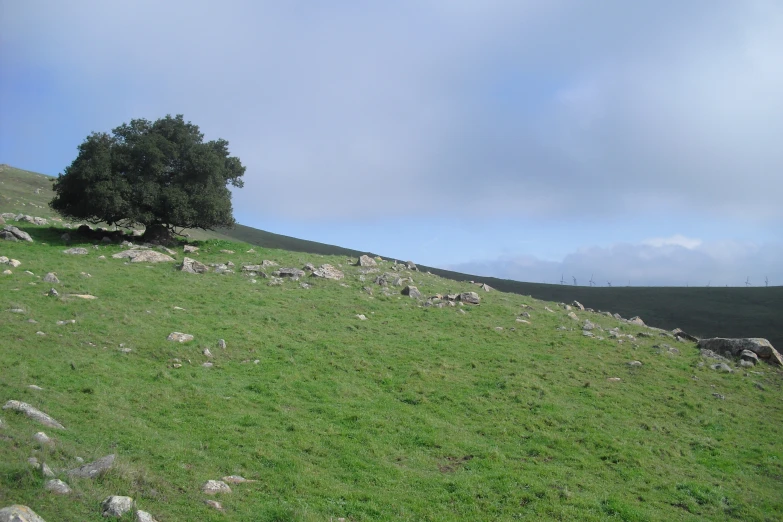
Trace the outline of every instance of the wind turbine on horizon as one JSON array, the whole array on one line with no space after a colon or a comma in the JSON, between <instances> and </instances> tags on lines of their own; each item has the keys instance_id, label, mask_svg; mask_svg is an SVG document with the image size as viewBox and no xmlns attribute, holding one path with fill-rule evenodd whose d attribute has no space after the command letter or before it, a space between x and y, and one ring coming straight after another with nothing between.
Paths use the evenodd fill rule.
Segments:
<instances>
[{"instance_id":1,"label":"wind turbine on horizon","mask_svg":"<svg viewBox=\"0 0 783 522\"><path fill-rule=\"evenodd\" d=\"M562 285L565 283L564 278L564 274L561 274L561 278L560 283Z\"/></svg>"},{"instance_id":2,"label":"wind turbine on horizon","mask_svg":"<svg viewBox=\"0 0 783 522\"><path fill-rule=\"evenodd\" d=\"M574 275L573 277L572 275L574 286L577 286L577 281Z\"/></svg>"},{"instance_id":3,"label":"wind turbine on horizon","mask_svg":"<svg viewBox=\"0 0 783 522\"><path fill-rule=\"evenodd\" d=\"M591 274L591 277L589 282L589 286L595 286L596 283L595 282L593 278L593 274Z\"/></svg>"},{"instance_id":4,"label":"wind turbine on horizon","mask_svg":"<svg viewBox=\"0 0 783 522\"><path fill-rule=\"evenodd\" d=\"M752 285L749 281L749 276L748 276L745 283L745 286L748 287L752 286Z\"/></svg>"},{"instance_id":5,"label":"wind turbine on horizon","mask_svg":"<svg viewBox=\"0 0 783 522\"><path fill-rule=\"evenodd\" d=\"M768 276L765 276L765 287L768 287L769 285L769 283Z\"/></svg>"}]
</instances>

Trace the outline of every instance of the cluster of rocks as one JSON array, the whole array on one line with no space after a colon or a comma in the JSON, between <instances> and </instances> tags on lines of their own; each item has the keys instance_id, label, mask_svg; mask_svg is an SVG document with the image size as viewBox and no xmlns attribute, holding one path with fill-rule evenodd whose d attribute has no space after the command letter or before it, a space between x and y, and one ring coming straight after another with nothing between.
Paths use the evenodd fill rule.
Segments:
<instances>
[{"instance_id":1,"label":"cluster of rocks","mask_svg":"<svg viewBox=\"0 0 783 522\"><path fill-rule=\"evenodd\" d=\"M0 238L11 241L22 241L33 242L32 237L28 233L21 230L14 226L10 225L5 225L2 231L0 231Z\"/></svg>"},{"instance_id":2,"label":"cluster of rocks","mask_svg":"<svg viewBox=\"0 0 783 522\"><path fill-rule=\"evenodd\" d=\"M747 367L755 366L761 360L775 366L783 366L783 359L780 354L767 339L757 338L731 339L727 338L711 338L698 341L701 356L722 361L717 363L718 369L724 370L721 364L725 366L727 362L733 359L739 361L740 366Z\"/></svg>"}]
</instances>

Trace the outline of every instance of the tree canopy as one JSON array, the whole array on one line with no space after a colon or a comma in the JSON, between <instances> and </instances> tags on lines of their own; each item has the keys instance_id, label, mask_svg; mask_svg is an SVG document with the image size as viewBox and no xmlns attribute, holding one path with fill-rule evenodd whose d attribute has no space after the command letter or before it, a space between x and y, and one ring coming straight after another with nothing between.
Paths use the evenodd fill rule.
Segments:
<instances>
[{"instance_id":1,"label":"tree canopy","mask_svg":"<svg viewBox=\"0 0 783 522\"><path fill-rule=\"evenodd\" d=\"M100 222L127 227L137 225L165 227L170 230L189 228L211 229L235 225L228 185L241 188L245 168L237 157L229 156L228 142L222 139L205 142L198 126L184 120L182 115L167 116L154 122L143 119L135 119L114 129L111 133L91 133L79 147L78 156L53 183L55 194L49 206L64 217L82 220L95 224Z\"/></svg>"}]
</instances>

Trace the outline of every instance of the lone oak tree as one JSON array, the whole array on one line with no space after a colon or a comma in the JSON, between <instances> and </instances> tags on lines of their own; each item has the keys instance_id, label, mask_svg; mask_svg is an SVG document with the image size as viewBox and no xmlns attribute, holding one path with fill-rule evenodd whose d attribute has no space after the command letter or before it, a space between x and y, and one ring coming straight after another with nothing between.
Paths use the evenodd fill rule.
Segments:
<instances>
[{"instance_id":1,"label":"lone oak tree","mask_svg":"<svg viewBox=\"0 0 783 522\"><path fill-rule=\"evenodd\" d=\"M228 142L222 139L205 142L198 126L184 120L182 115L168 116L153 122L143 119L135 119L114 129L111 134L94 132L80 145L78 156L54 182L55 196L48 205L64 217L82 220L95 224L101 222L125 227L144 225L148 231L165 229L176 234L176 228L210 229L234 226L229 184L240 189L245 168L237 157L229 156Z\"/></svg>"}]
</instances>

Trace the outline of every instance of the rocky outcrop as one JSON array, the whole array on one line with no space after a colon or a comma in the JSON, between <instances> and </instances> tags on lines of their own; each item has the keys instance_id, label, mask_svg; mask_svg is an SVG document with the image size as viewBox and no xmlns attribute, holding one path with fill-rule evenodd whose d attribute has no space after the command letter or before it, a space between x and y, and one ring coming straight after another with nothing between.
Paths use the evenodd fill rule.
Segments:
<instances>
[{"instance_id":1,"label":"rocky outcrop","mask_svg":"<svg viewBox=\"0 0 783 522\"><path fill-rule=\"evenodd\" d=\"M202 274L208 271L209 269L206 265L200 262L195 260L188 257L184 257L182 264L179 269L184 272L196 274Z\"/></svg>"},{"instance_id":2,"label":"rocky outcrop","mask_svg":"<svg viewBox=\"0 0 783 522\"><path fill-rule=\"evenodd\" d=\"M21 230L14 226L10 225L5 225L3 230L3 234L0 235L3 239L15 241L21 240L29 242L33 242L33 240L29 234Z\"/></svg>"},{"instance_id":3,"label":"rocky outcrop","mask_svg":"<svg viewBox=\"0 0 783 522\"><path fill-rule=\"evenodd\" d=\"M9 400L3 407L4 410L13 410L23 413L28 417L46 426L59 429L65 429L63 425L45 413L44 413L28 404L20 401L13 400Z\"/></svg>"},{"instance_id":4,"label":"rocky outcrop","mask_svg":"<svg viewBox=\"0 0 783 522\"><path fill-rule=\"evenodd\" d=\"M408 285L402 290L402 294L410 297L414 299L420 299L422 296L421 292L420 292L416 286L412 286Z\"/></svg>"},{"instance_id":5,"label":"rocky outcrop","mask_svg":"<svg viewBox=\"0 0 783 522\"><path fill-rule=\"evenodd\" d=\"M86 255L89 253L88 249L79 247L74 247L76 248L70 248L63 251L63 253L71 255Z\"/></svg>"},{"instance_id":6,"label":"rocky outcrop","mask_svg":"<svg viewBox=\"0 0 783 522\"><path fill-rule=\"evenodd\" d=\"M202 492L206 494L212 495L220 493L231 493L231 489L224 481L214 480L208 480L202 487Z\"/></svg>"},{"instance_id":7,"label":"rocky outcrop","mask_svg":"<svg viewBox=\"0 0 783 522\"><path fill-rule=\"evenodd\" d=\"M299 278L305 276L305 271L295 268L281 268L272 274L277 277L282 277Z\"/></svg>"},{"instance_id":8,"label":"rocky outcrop","mask_svg":"<svg viewBox=\"0 0 783 522\"><path fill-rule=\"evenodd\" d=\"M102 502L101 507L102 517L121 517L126 513L132 510L134 506L134 502L133 498L125 496L109 496Z\"/></svg>"},{"instance_id":9,"label":"rocky outcrop","mask_svg":"<svg viewBox=\"0 0 783 522\"><path fill-rule=\"evenodd\" d=\"M167 340L172 341L178 342L182 343L191 341L194 339L194 335L178 332L172 332L167 338Z\"/></svg>"},{"instance_id":10,"label":"rocky outcrop","mask_svg":"<svg viewBox=\"0 0 783 522\"><path fill-rule=\"evenodd\" d=\"M767 339L759 338L739 338L735 339L725 338L711 338L698 341L698 347L703 350L710 350L720 355L735 357L740 357L745 349L757 355L759 359L766 361L770 364L783 366L783 359L780 354L771 344Z\"/></svg>"},{"instance_id":11,"label":"rocky outcrop","mask_svg":"<svg viewBox=\"0 0 783 522\"><path fill-rule=\"evenodd\" d=\"M318 268L312 271L312 276L317 277L334 280L340 280L344 278L344 273L336 268L329 264L323 264Z\"/></svg>"},{"instance_id":12,"label":"rocky outcrop","mask_svg":"<svg viewBox=\"0 0 783 522\"><path fill-rule=\"evenodd\" d=\"M698 342L699 339L685 332L678 327L671 332L677 339L687 341L694 342Z\"/></svg>"}]
</instances>

